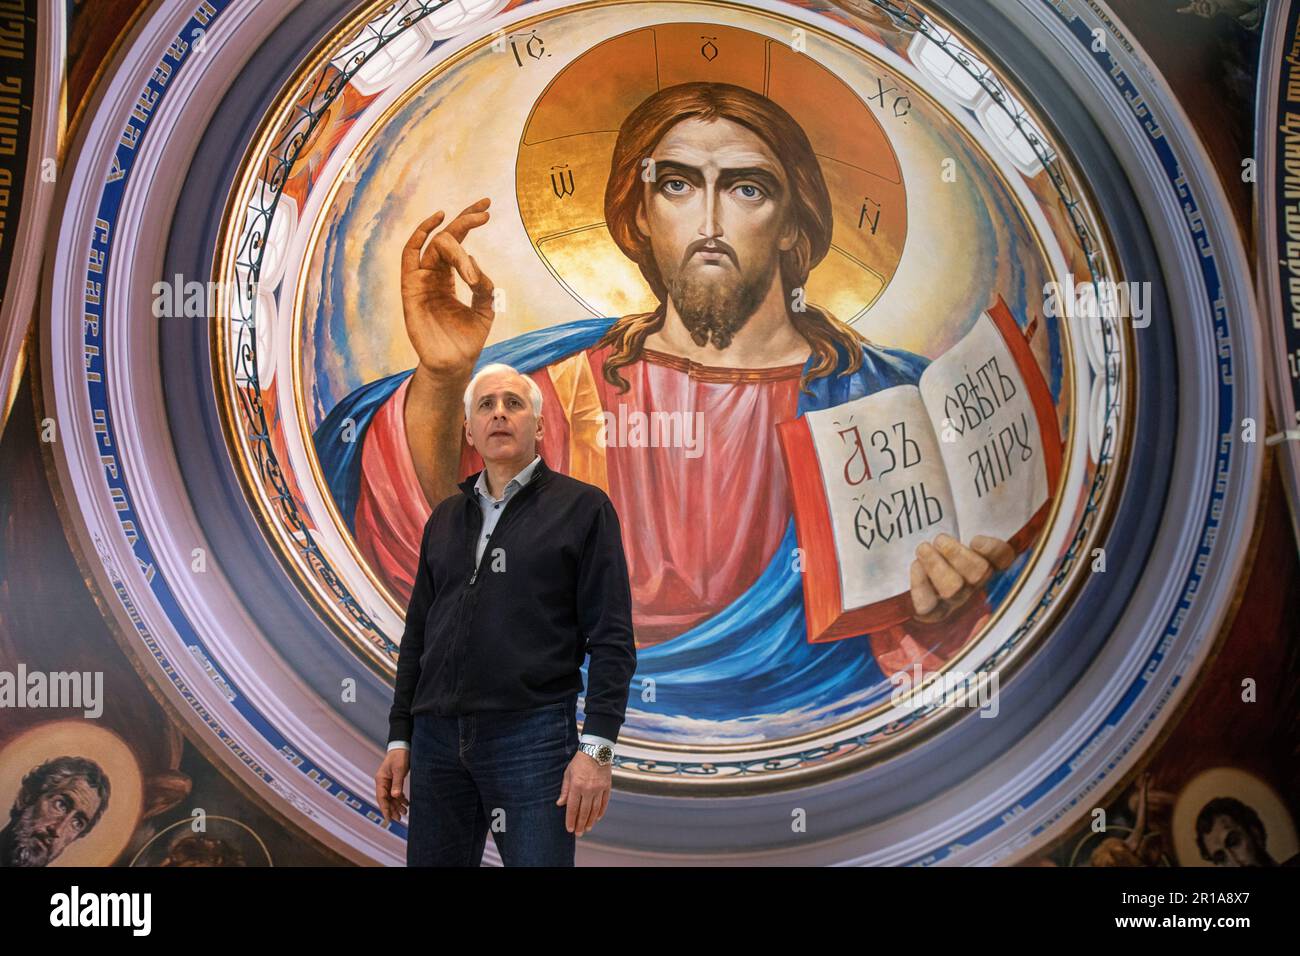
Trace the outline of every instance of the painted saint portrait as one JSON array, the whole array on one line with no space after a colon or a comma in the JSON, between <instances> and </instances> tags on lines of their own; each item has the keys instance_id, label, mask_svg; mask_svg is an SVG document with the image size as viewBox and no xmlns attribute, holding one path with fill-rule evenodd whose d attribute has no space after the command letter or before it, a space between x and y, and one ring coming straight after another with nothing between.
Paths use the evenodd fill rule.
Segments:
<instances>
[{"instance_id":1,"label":"painted saint portrait","mask_svg":"<svg viewBox=\"0 0 1300 956\"><path fill-rule=\"evenodd\" d=\"M626 734L665 742L698 733L717 741L766 739L846 720L889 695L891 674L943 668L980 632L1023 569L1052 505L1062 454L1059 335L1030 311L1047 270L1021 215L952 224L953 234L990 233L969 255L993 255L979 275L957 270L964 312L944 317L945 291L912 301L912 315L877 323L883 290L908 262L951 252L953 243L916 232L907 185L966 198L999 186L944 183L942 170L903 170L888 132L849 84L801 54L748 31L716 24L663 24L596 44L557 76L532 106L515 152L513 194L472 194L440 177L405 185L408 201L382 203L386 234L401 231L402 245L360 272L383 277L389 309L372 314L339 238L360 213L360 185L315 248L321 285L305 299L315 338L304 350L316 419L312 438L321 473L365 563L403 607L409 596L426 518L484 463L465 439L462 393L475 369L494 361L512 365L534 381L542 393L540 453L551 468L603 488L619 512L630 573L638 664ZM361 327L336 315L350 308L376 336L381 325L415 363L357 381L345 338ZM569 316L537 313L545 297L521 275L522 255L574 304ZM528 237L524 251L488 241L491 229L508 227ZM757 74L725 65L743 47L764 64ZM587 81L619 62L625 77L600 92ZM931 284L943 284L943 262L930 260ZM637 57L648 50L657 68L640 72ZM902 344L887 333L916 325ZM369 169L385 161L373 143Z\"/></svg>"},{"instance_id":2,"label":"painted saint portrait","mask_svg":"<svg viewBox=\"0 0 1300 956\"><path fill-rule=\"evenodd\" d=\"M26 774L10 809L8 822L0 831L0 866L44 867L57 858L69 844L84 837L94 828L106 811L111 788L106 773L92 760L69 756L61 756L47 761Z\"/></svg>"},{"instance_id":3,"label":"painted saint portrait","mask_svg":"<svg viewBox=\"0 0 1300 956\"><path fill-rule=\"evenodd\" d=\"M143 776L136 751L119 733L92 720L63 718L36 721L15 733L10 726L0 747L0 799L7 811L0 832L0 867L48 867L109 865L117 859L147 815L169 807L166 774Z\"/></svg>"}]
</instances>

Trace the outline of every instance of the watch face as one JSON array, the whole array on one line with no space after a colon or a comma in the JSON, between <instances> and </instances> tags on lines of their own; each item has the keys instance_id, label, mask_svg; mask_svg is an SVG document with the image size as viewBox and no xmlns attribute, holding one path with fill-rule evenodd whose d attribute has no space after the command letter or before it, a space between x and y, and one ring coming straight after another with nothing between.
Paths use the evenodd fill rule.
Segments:
<instances>
[{"instance_id":1,"label":"watch face","mask_svg":"<svg viewBox=\"0 0 1300 956\"><path fill-rule=\"evenodd\" d=\"M597 751L596 756L599 763L603 764L611 762L613 754L612 749L606 745L601 745Z\"/></svg>"}]
</instances>

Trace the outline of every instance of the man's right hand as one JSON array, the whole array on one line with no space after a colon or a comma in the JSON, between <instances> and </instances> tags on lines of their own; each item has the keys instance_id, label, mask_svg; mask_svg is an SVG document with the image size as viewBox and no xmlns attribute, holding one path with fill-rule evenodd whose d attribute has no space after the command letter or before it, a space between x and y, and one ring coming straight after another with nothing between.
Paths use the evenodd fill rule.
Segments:
<instances>
[{"instance_id":1,"label":"man's right hand","mask_svg":"<svg viewBox=\"0 0 1300 956\"><path fill-rule=\"evenodd\" d=\"M401 291L406 330L421 366L438 379L467 377L484 346L494 318L494 285L461 244L470 231L488 221L490 198L485 197L467 207L441 231L428 238L444 219L444 212L439 210L417 226L402 250ZM471 289L471 301L468 306L457 297L453 269Z\"/></svg>"},{"instance_id":2,"label":"man's right hand","mask_svg":"<svg viewBox=\"0 0 1300 956\"><path fill-rule=\"evenodd\" d=\"M385 758L375 776L376 792L376 800L386 823L402 819L408 808L409 802L403 792L403 785L409 770L409 748L396 748L387 752Z\"/></svg>"}]
</instances>

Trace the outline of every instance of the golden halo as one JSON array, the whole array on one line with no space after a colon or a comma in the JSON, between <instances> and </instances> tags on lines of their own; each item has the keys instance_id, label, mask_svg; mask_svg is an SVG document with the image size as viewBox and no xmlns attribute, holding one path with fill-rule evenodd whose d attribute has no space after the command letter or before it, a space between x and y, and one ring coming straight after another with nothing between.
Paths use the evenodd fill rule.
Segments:
<instances>
[{"instance_id":1,"label":"golden halo","mask_svg":"<svg viewBox=\"0 0 1300 956\"><path fill-rule=\"evenodd\" d=\"M206 818L207 826L206 835L220 837L234 844L244 853L246 866L274 866L268 847L256 831L242 822L229 817L209 814ZM159 867L173 841L179 834L173 831L192 826L193 820L188 816L165 827L152 837L134 856L129 865L133 867Z\"/></svg>"},{"instance_id":2,"label":"golden halo","mask_svg":"<svg viewBox=\"0 0 1300 956\"><path fill-rule=\"evenodd\" d=\"M71 842L49 867L110 865L127 845L141 818L143 805L143 779L137 760L129 745L117 734L88 720L58 720L32 727L8 742L0 752L0 804L6 816L17 797L23 776L48 760L63 756L80 757L94 761L106 775L109 785L108 807L93 828L84 837Z\"/></svg>"},{"instance_id":3,"label":"golden halo","mask_svg":"<svg viewBox=\"0 0 1300 956\"><path fill-rule=\"evenodd\" d=\"M817 156L830 194L834 217L831 248L809 277L806 297L844 321L855 321L878 299L897 269L907 232L905 185L894 149L872 111L844 81L814 60L779 41L745 29L713 23L669 23L644 27L603 41L572 61L547 85L533 106L521 137L516 166L516 195L524 229L538 255L569 293L598 316L617 316L652 310L659 304L636 266L618 249L604 223L604 194L620 123L638 104L661 88L692 81L725 82L768 96L801 124Z\"/></svg>"},{"instance_id":4,"label":"golden halo","mask_svg":"<svg viewBox=\"0 0 1300 956\"><path fill-rule=\"evenodd\" d=\"M1234 767L1220 767L1201 772L1180 791L1173 810L1172 825L1174 849L1181 866L1211 866L1201 857L1196 840L1196 819L1202 808L1216 797L1233 797L1254 810L1265 830L1267 852L1279 863L1296 853L1299 848L1294 823L1284 803L1273 787L1253 774Z\"/></svg>"}]
</instances>

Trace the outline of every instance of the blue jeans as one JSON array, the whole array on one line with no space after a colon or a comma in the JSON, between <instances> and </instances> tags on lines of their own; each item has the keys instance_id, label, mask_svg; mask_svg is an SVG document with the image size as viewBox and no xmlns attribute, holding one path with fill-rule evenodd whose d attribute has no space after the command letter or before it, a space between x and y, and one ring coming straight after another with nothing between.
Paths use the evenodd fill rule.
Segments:
<instances>
[{"instance_id":1,"label":"blue jeans","mask_svg":"<svg viewBox=\"0 0 1300 956\"><path fill-rule=\"evenodd\" d=\"M414 714L410 761L410 793L407 866L479 866L490 828L503 862L507 866L574 866L575 836L565 828L567 807L557 805L564 773L579 747L575 695L566 700L523 711L476 713L454 717Z\"/></svg>"}]
</instances>

